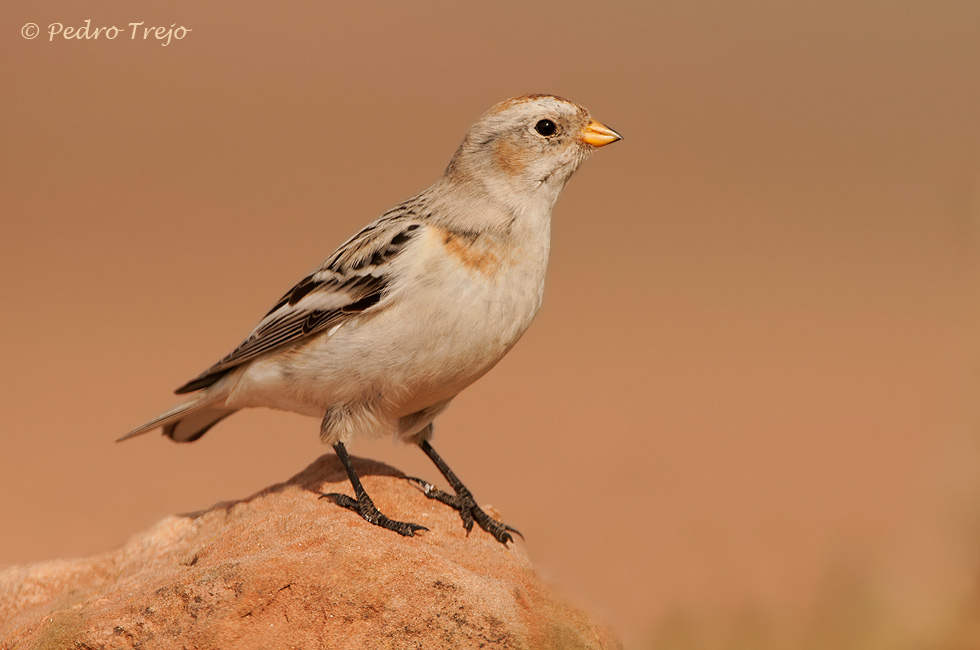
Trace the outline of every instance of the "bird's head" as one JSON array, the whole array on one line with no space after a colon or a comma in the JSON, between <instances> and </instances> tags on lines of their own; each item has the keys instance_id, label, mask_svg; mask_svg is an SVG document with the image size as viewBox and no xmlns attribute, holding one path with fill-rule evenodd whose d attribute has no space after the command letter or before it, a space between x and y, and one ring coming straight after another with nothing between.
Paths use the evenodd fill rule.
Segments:
<instances>
[{"instance_id":1,"label":"bird's head","mask_svg":"<svg viewBox=\"0 0 980 650\"><path fill-rule=\"evenodd\" d=\"M619 134L592 119L587 109L560 97L549 95L526 95L501 102L490 109L472 126L453 158L446 172L448 178L462 182L480 182L487 192L499 198L507 197L512 201L545 201L552 205L559 193L580 164L597 148L621 139Z\"/></svg>"}]
</instances>

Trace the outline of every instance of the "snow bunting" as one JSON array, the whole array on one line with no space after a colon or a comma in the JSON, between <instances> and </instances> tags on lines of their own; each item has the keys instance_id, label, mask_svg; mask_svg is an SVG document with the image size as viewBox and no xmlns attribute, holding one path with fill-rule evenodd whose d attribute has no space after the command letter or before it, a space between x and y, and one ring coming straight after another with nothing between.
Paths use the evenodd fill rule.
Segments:
<instances>
[{"instance_id":1,"label":"snow bunting","mask_svg":"<svg viewBox=\"0 0 980 650\"><path fill-rule=\"evenodd\" d=\"M317 269L289 290L236 349L175 392L191 396L179 405L122 437L120 441L162 426L164 435L179 443L197 440L221 420L246 407L269 407L321 418L321 441L333 446L349 477L356 496L330 495L338 504L353 510L370 522L409 537L424 527L387 518L374 507L348 457L346 446L355 436L389 434L416 444L433 460L457 494L449 495L416 478L426 494L458 509L468 532L475 522L504 544L516 530L489 517L429 443L433 421L459 392L491 369L521 337L541 305L550 241L550 217L556 198L576 169L597 148L621 139L621 135L592 119L587 109L554 95L525 95L496 104L473 125L437 183L385 213L348 240Z\"/></svg>"}]
</instances>

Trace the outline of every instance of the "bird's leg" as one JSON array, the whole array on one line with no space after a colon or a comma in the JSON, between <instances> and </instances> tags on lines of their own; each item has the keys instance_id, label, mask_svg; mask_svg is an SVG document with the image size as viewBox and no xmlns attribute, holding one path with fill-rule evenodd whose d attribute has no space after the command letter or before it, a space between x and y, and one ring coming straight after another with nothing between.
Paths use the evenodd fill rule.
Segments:
<instances>
[{"instance_id":1,"label":"bird's leg","mask_svg":"<svg viewBox=\"0 0 980 650\"><path fill-rule=\"evenodd\" d=\"M337 493L323 494L321 498L328 497L334 500L336 504L354 511L367 521L373 524L398 533L404 536L411 537L418 531L427 531L428 529L420 525L391 520L379 511L364 489L343 443L339 442L333 445L335 452L343 465L355 492L356 500L346 495Z\"/></svg>"},{"instance_id":2,"label":"bird's leg","mask_svg":"<svg viewBox=\"0 0 980 650\"><path fill-rule=\"evenodd\" d=\"M518 530L494 519L485 513L476 503L471 493L430 445L428 441L423 439L418 444L434 463L455 491L455 495L451 495L437 488L430 483L414 477L406 477L421 486L427 497L437 500L455 509L459 512L468 534L472 529L474 521L501 543L512 541L511 531L523 537Z\"/></svg>"}]
</instances>

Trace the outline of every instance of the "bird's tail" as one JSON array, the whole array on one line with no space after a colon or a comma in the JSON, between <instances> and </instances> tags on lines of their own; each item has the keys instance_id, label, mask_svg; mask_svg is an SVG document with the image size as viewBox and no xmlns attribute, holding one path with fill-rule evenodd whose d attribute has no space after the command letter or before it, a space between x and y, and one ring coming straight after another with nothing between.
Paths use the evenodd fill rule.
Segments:
<instances>
[{"instance_id":1,"label":"bird's tail","mask_svg":"<svg viewBox=\"0 0 980 650\"><path fill-rule=\"evenodd\" d=\"M154 419L122 436L117 441L122 441L147 432L159 427L163 427L163 434L177 442L192 442L204 435L211 427L232 414L239 409L223 407L211 399L204 393L197 396L193 399L180 404Z\"/></svg>"}]
</instances>

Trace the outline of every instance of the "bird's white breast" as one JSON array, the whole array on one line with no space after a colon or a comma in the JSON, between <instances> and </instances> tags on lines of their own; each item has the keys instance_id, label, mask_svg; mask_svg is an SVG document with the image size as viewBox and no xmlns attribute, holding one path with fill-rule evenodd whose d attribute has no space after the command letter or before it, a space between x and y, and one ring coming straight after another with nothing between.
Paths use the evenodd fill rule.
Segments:
<instances>
[{"instance_id":1,"label":"bird's white breast","mask_svg":"<svg viewBox=\"0 0 980 650\"><path fill-rule=\"evenodd\" d=\"M406 274L405 284L392 290L400 304L383 317L399 324L399 330L409 333L403 344L393 346L392 352L398 360L396 373L405 386L412 386L412 408L421 402L431 403L451 397L481 376L500 360L527 329L541 304L547 258L547 242L508 241L487 235L472 239L430 226L419 242L412 274Z\"/></svg>"}]
</instances>

